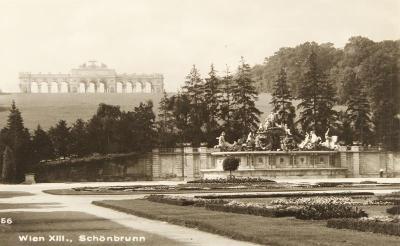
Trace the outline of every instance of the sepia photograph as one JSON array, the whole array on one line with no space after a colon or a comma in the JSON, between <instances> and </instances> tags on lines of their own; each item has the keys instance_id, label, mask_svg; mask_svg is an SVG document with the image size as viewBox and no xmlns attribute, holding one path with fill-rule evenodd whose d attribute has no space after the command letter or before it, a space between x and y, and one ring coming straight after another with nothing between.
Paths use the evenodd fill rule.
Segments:
<instances>
[{"instance_id":1,"label":"sepia photograph","mask_svg":"<svg viewBox=\"0 0 400 246\"><path fill-rule=\"evenodd\" d=\"M399 246L400 240L400 0L67 0L0 0L0 246L242 246L260 245L273 246Z\"/></svg>"}]
</instances>

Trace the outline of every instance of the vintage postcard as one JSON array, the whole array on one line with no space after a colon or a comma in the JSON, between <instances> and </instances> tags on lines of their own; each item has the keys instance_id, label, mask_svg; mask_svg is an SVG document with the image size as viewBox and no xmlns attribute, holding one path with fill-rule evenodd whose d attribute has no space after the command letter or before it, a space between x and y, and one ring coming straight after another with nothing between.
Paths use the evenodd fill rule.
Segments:
<instances>
[{"instance_id":1,"label":"vintage postcard","mask_svg":"<svg viewBox=\"0 0 400 246\"><path fill-rule=\"evenodd\" d=\"M197 245L208 246L260 245L282 246L400 245L400 0L390 0L117 0L0 0L0 177L0 246L86 246L95 245L118 246L132 245L163 246Z\"/></svg>"}]
</instances>

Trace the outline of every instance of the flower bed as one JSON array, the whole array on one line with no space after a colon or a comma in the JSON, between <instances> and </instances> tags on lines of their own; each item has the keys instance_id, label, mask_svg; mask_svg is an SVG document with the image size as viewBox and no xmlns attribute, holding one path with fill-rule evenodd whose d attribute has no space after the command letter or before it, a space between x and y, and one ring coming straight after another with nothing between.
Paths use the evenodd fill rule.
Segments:
<instances>
[{"instance_id":1,"label":"flower bed","mask_svg":"<svg viewBox=\"0 0 400 246\"><path fill-rule=\"evenodd\" d=\"M318 220L334 218L355 218L366 217L367 215L364 211L352 205L347 199L335 198L315 197L317 198L302 199L298 199L299 202L295 203L281 203L277 202L271 205L268 205L264 203L256 203L232 201L225 204L214 204L206 205L206 208L211 210L255 215L269 217L280 217L293 216L299 219L308 220L312 219L314 220Z\"/></svg>"},{"instance_id":2,"label":"flower bed","mask_svg":"<svg viewBox=\"0 0 400 246\"><path fill-rule=\"evenodd\" d=\"M278 205L274 206L269 206L264 204L254 203L242 203L234 201L224 204L207 204L205 207L210 210L234 213L245 214L249 214L258 216L271 217L288 217L295 216L299 208L294 206L287 207Z\"/></svg>"},{"instance_id":3,"label":"flower bed","mask_svg":"<svg viewBox=\"0 0 400 246\"><path fill-rule=\"evenodd\" d=\"M379 233L391 235L400 236L400 227L399 218L379 217L370 217L372 218L351 219L347 218L343 219L330 219L327 223L327 227L339 229L349 229L367 232Z\"/></svg>"},{"instance_id":4,"label":"flower bed","mask_svg":"<svg viewBox=\"0 0 400 246\"><path fill-rule=\"evenodd\" d=\"M326 193L322 192L308 193L292 193L286 192L288 193L270 194L245 194L223 195L213 195L195 196L196 198L213 199L225 199L246 198L269 198L290 197L306 197L327 196L341 196L370 195L374 195L374 193L372 192L348 192Z\"/></svg>"},{"instance_id":5,"label":"flower bed","mask_svg":"<svg viewBox=\"0 0 400 246\"><path fill-rule=\"evenodd\" d=\"M94 192L113 191L162 191L167 190L174 189L174 187L166 185L148 185L150 186L142 185L137 185L135 186L113 186L93 187L83 187L71 188L75 191L86 191L91 192L96 191Z\"/></svg>"},{"instance_id":6,"label":"flower bed","mask_svg":"<svg viewBox=\"0 0 400 246\"><path fill-rule=\"evenodd\" d=\"M330 203L324 203L320 204L312 204L304 206L297 212L295 217L299 219L308 220L312 219L315 220L319 220L335 218L359 218L369 216L363 210L348 204Z\"/></svg>"},{"instance_id":7,"label":"flower bed","mask_svg":"<svg viewBox=\"0 0 400 246\"><path fill-rule=\"evenodd\" d=\"M276 181L271 180L263 178L257 177L258 178L246 177L244 178L237 178L227 179L223 178L211 179L202 179L191 181L186 182L189 183L198 183L204 184L214 183L212 184L219 183L233 183L237 184L237 183L241 184L250 183L276 183Z\"/></svg>"},{"instance_id":8,"label":"flower bed","mask_svg":"<svg viewBox=\"0 0 400 246\"><path fill-rule=\"evenodd\" d=\"M299 205L303 206L315 204L315 203L322 204L345 204L355 206L361 206L380 205L378 206L385 205L392 205L393 203L387 201L375 200L366 200L362 202L360 201L354 201L352 197L351 197L350 197L328 196L330 197L308 197L294 198L280 199L276 199L271 202L271 204L278 205L295 205L299 206Z\"/></svg>"}]
</instances>

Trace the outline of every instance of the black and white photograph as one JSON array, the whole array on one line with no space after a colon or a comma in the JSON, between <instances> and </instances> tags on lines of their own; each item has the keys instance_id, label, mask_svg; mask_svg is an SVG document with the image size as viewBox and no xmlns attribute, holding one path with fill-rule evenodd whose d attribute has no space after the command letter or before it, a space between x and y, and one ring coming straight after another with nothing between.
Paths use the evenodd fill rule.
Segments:
<instances>
[{"instance_id":1,"label":"black and white photograph","mask_svg":"<svg viewBox=\"0 0 400 246\"><path fill-rule=\"evenodd\" d=\"M400 0L80 0L0 0L0 246L257 246L400 246Z\"/></svg>"}]
</instances>

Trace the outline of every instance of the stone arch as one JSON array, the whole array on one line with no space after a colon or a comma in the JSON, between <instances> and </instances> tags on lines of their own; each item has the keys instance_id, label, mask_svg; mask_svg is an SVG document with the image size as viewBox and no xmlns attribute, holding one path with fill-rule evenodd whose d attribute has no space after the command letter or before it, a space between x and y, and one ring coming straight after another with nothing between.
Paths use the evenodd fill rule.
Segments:
<instances>
[{"instance_id":1,"label":"stone arch","mask_svg":"<svg viewBox=\"0 0 400 246\"><path fill-rule=\"evenodd\" d=\"M49 93L49 83L47 81L43 81L41 82L40 83L40 92L43 93Z\"/></svg>"},{"instance_id":2,"label":"stone arch","mask_svg":"<svg viewBox=\"0 0 400 246\"><path fill-rule=\"evenodd\" d=\"M146 81L144 84L143 92L147 93L151 93L153 91L153 87L151 82L150 81Z\"/></svg>"},{"instance_id":3,"label":"stone arch","mask_svg":"<svg viewBox=\"0 0 400 246\"><path fill-rule=\"evenodd\" d=\"M86 93L86 83L82 81L80 81L78 87L78 92L81 93Z\"/></svg>"},{"instance_id":4,"label":"stone arch","mask_svg":"<svg viewBox=\"0 0 400 246\"><path fill-rule=\"evenodd\" d=\"M123 83L119 81L119 82L116 83L116 93L120 93L124 92L124 88L123 90L124 86L124 84Z\"/></svg>"},{"instance_id":5,"label":"stone arch","mask_svg":"<svg viewBox=\"0 0 400 246\"><path fill-rule=\"evenodd\" d=\"M125 92L128 93L133 93L134 91L134 86L132 82L127 82L125 85Z\"/></svg>"},{"instance_id":6,"label":"stone arch","mask_svg":"<svg viewBox=\"0 0 400 246\"><path fill-rule=\"evenodd\" d=\"M96 83L94 81L90 81L87 86L87 88L86 92L89 93L95 93L96 91Z\"/></svg>"},{"instance_id":7,"label":"stone arch","mask_svg":"<svg viewBox=\"0 0 400 246\"><path fill-rule=\"evenodd\" d=\"M49 93L56 93L60 92L58 90L58 83L54 81L50 83L50 89Z\"/></svg>"},{"instance_id":8,"label":"stone arch","mask_svg":"<svg viewBox=\"0 0 400 246\"><path fill-rule=\"evenodd\" d=\"M97 85L97 93L105 93L106 91L106 84L102 81L100 81Z\"/></svg>"},{"instance_id":9,"label":"stone arch","mask_svg":"<svg viewBox=\"0 0 400 246\"><path fill-rule=\"evenodd\" d=\"M134 92L140 93L143 92L143 86L141 82L136 82L134 88Z\"/></svg>"},{"instance_id":10,"label":"stone arch","mask_svg":"<svg viewBox=\"0 0 400 246\"><path fill-rule=\"evenodd\" d=\"M30 89L31 93L39 93L39 84L35 81L34 81L30 83Z\"/></svg>"},{"instance_id":11,"label":"stone arch","mask_svg":"<svg viewBox=\"0 0 400 246\"><path fill-rule=\"evenodd\" d=\"M69 85L68 83L64 81L65 82L61 82L60 85L60 93L68 93L69 91Z\"/></svg>"}]
</instances>

